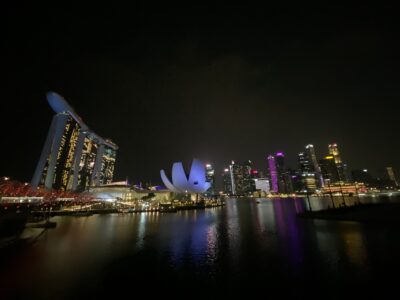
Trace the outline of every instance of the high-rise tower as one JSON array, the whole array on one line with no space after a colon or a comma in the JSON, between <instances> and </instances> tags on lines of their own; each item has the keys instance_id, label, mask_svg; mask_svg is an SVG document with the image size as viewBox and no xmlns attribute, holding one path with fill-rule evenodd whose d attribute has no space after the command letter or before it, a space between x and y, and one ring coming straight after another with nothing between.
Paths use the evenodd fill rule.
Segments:
<instances>
[{"instance_id":1,"label":"high-rise tower","mask_svg":"<svg viewBox=\"0 0 400 300\"><path fill-rule=\"evenodd\" d=\"M51 107L56 113L53 118L41 155L31 183L32 187L43 185L48 189L73 190L83 190L89 185L98 185L112 182L116 156L117 145L107 139L102 138L90 130L88 127L65 100L59 95L51 91L47 95L47 99Z\"/></svg>"},{"instance_id":2,"label":"high-rise tower","mask_svg":"<svg viewBox=\"0 0 400 300\"><path fill-rule=\"evenodd\" d=\"M392 183L397 187L398 185L398 183L394 172L392 167L386 167L387 176Z\"/></svg>"},{"instance_id":3,"label":"high-rise tower","mask_svg":"<svg viewBox=\"0 0 400 300\"><path fill-rule=\"evenodd\" d=\"M333 155L329 155L319 161L319 162L324 180L329 184L335 183L341 181L341 179L338 172L337 166L335 162L334 157Z\"/></svg>"},{"instance_id":4,"label":"high-rise tower","mask_svg":"<svg viewBox=\"0 0 400 300\"><path fill-rule=\"evenodd\" d=\"M255 183L251 173L252 169L252 162L249 160L241 164L235 163L233 160L229 168L225 169L223 174L224 182L224 188L225 192L233 195L244 196L249 194L255 191Z\"/></svg>"},{"instance_id":5,"label":"high-rise tower","mask_svg":"<svg viewBox=\"0 0 400 300\"><path fill-rule=\"evenodd\" d=\"M206 169L205 167L206 173L206 181L210 183L210 188L206 191L207 196L213 196L215 193L215 178L214 169L212 165L210 164L206 164Z\"/></svg>"},{"instance_id":6,"label":"high-rise tower","mask_svg":"<svg viewBox=\"0 0 400 300\"><path fill-rule=\"evenodd\" d=\"M317 187L323 187L324 185L323 178L321 173L321 169L319 165L318 161L316 157L315 150L314 146L312 144L308 144L305 148L305 154L310 165L310 171L314 173L315 174L316 184Z\"/></svg>"},{"instance_id":7,"label":"high-rise tower","mask_svg":"<svg viewBox=\"0 0 400 300\"><path fill-rule=\"evenodd\" d=\"M280 192L279 191L278 181L278 177L277 166L275 156L271 155L269 155L267 159L268 159L268 164L271 182L272 191L276 193Z\"/></svg>"},{"instance_id":8,"label":"high-rise tower","mask_svg":"<svg viewBox=\"0 0 400 300\"><path fill-rule=\"evenodd\" d=\"M339 146L335 143L328 145L329 151L330 156L332 156L336 165L339 181L343 182L347 182L348 181L347 170L347 165L343 163L341 157L340 158L340 153L338 147Z\"/></svg>"},{"instance_id":9,"label":"high-rise tower","mask_svg":"<svg viewBox=\"0 0 400 300\"><path fill-rule=\"evenodd\" d=\"M339 150L338 147L339 146L335 143L328 145L329 150L329 154L333 156L336 164L342 163L342 159L341 161Z\"/></svg>"}]
</instances>

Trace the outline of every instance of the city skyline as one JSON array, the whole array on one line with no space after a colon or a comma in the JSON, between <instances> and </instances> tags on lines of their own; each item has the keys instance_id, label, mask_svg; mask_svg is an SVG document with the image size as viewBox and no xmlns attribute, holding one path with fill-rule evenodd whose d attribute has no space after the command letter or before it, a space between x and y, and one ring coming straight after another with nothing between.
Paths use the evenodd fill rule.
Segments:
<instances>
[{"instance_id":1,"label":"city skyline","mask_svg":"<svg viewBox=\"0 0 400 300\"><path fill-rule=\"evenodd\" d=\"M398 10L394 3L329 3L311 6L306 3L219 4L134 1L124 4L114 2L75 6L71 4L9 1L2 6L2 78L0 123L2 152L0 167L0 294L3 299L101 299L158 294L175 298L232 299L250 297L264 297L297 299L392 298L398 293L396 272L400 245L398 230L400 211L400 143L396 134L398 130L399 71Z\"/></svg>"},{"instance_id":2,"label":"city skyline","mask_svg":"<svg viewBox=\"0 0 400 300\"><path fill-rule=\"evenodd\" d=\"M398 49L394 42L394 11L387 8L354 8L331 7L327 10L308 10L301 7L287 11L275 7L258 11L241 9L206 11L189 10L185 15L173 10L157 11L144 7L131 11L112 13L112 9L93 8L90 12L61 10L46 6L35 15L29 7L11 7L6 8L5 60L4 71L7 75L2 95L8 115L15 116L14 122L1 117L2 141L6 146L7 158L2 161L1 173L28 182L42 150L52 113L45 103L45 92L53 90L63 95L80 114L86 123L104 136L110 136L120 147L116 164L115 180L158 181L159 168L181 160L186 166L194 156L212 164L219 173L230 160L241 161L251 159L257 168L265 171L267 154L285 151L287 166L297 166L297 155L306 144L313 143L319 158L326 153L326 145L336 141L342 147L343 159L351 170L366 168L370 170L391 166L397 174L400 169L399 144L394 135L397 113L391 105L400 95L396 86L398 63L396 54ZM26 152L25 143L29 145L29 156ZM70 22L70 15L74 15L74 22Z\"/></svg>"}]
</instances>

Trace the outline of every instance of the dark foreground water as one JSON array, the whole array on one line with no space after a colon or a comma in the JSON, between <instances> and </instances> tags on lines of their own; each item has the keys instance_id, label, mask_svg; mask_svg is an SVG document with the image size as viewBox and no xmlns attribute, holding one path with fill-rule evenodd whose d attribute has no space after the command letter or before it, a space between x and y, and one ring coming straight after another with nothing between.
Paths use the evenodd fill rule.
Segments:
<instances>
[{"instance_id":1,"label":"dark foreground water","mask_svg":"<svg viewBox=\"0 0 400 300\"><path fill-rule=\"evenodd\" d=\"M164 214L155 213L96 215L88 217L56 217L57 228L48 230L38 237L36 242L1 258L0 279L0 299L69 299L122 298L131 299L140 297L153 298L159 293L169 298L234 298L240 294L264 299L290 296L294 299L364 299L386 297L394 292L394 300L399 298L400 236L399 227L392 225L298 219L295 215L296 211L301 211L304 206L303 200L283 199L269 200L263 199L259 205L252 199L232 199L222 208ZM29 229L24 232L24 236L36 236L42 229Z\"/></svg>"}]
</instances>

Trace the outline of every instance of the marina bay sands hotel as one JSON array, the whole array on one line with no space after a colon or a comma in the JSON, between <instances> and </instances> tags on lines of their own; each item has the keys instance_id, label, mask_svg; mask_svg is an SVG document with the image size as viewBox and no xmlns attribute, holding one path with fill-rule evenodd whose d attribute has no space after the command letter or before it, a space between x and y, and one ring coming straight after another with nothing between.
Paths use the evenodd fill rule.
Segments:
<instances>
[{"instance_id":1,"label":"marina bay sands hotel","mask_svg":"<svg viewBox=\"0 0 400 300\"><path fill-rule=\"evenodd\" d=\"M92 131L87 126L68 103L59 95L50 91L47 95L48 102L55 112L42 152L31 183L33 188L43 186L48 189L53 189L75 191L83 191L87 187L110 183L113 177L115 163L118 146L108 139L104 139Z\"/></svg>"}]
</instances>

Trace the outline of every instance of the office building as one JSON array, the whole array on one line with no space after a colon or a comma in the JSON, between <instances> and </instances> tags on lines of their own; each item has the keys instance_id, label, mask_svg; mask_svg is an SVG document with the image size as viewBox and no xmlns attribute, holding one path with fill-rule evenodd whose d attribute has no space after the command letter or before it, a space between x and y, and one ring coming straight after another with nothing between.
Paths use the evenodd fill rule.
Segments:
<instances>
[{"instance_id":1,"label":"office building","mask_svg":"<svg viewBox=\"0 0 400 300\"><path fill-rule=\"evenodd\" d=\"M254 179L257 175L252 167L252 162L249 160L241 164L235 163L233 160L229 168L225 169L223 174L224 188L224 192L231 195L244 196L248 195L255 191L255 183Z\"/></svg>"},{"instance_id":2,"label":"office building","mask_svg":"<svg viewBox=\"0 0 400 300\"><path fill-rule=\"evenodd\" d=\"M312 144L308 144L305 148L305 153L309 162L311 167L310 172L312 172L315 174L316 184L318 188L323 187L324 184L323 179L318 161L315 153L315 149L313 145Z\"/></svg>"},{"instance_id":3,"label":"office building","mask_svg":"<svg viewBox=\"0 0 400 300\"><path fill-rule=\"evenodd\" d=\"M337 166L335 162L335 159L333 155L329 155L319 161L319 163L324 180L325 184L332 184L341 181L341 179L338 172Z\"/></svg>"},{"instance_id":4,"label":"office building","mask_svg":"<svg viewBox=\"0 0 400 300\"><path fill-rule=\"evenodd\" d=\"M269 171L272 187L272 191L276 193L289 193L293 192L293 187L289 171L285 169L285 157L283 152L278 152L274 155L268 155L268 161Z\"/></svg>"},{"instance_id":5,"label":"office building","mask_svg":"<svg viewBox=\"0 0 400 300\"><path fill-rule=\"evenodd\" d=\"M223 174L222 173L223 181L223 192L228 195L233 195L234 193L234 184L233 177L230 166L229 168L225 168Z\"/></svg>"},{"instance_id":6,"label":"office building","mask_svg":"<svg viewBox=\"0 0 400 300\"><path fill-rule=\"evenodd\" d=\"M338 146L336 143L334 143L328 145L329 153L330 156L333 156L336 166L339 179L342 182L348 182L349 180L347 173L348 173L347 169L347 165L343 163L341 158Z\"/></svg>"},{"instance_id":7,"label":"office building","mask_svg":"<svg viewBox=\"0 0 400 300\"><path fill-rule=\"evenodd\" d=\"M210 197L216 194L215 187L215 172L213 166L210 164L206 164L206 169L205 167L206 173L206 183L207 181L210 185L209 189L207 190L205 194Z\"/></svg>"},{"instance_id":8,"label":"office building","mask_svg":"<svg viewBox=\"0 0 400 300\"><path fill-rule=\"evenodd\" d=\"M270 193L270 183L268 178L256 178L254 179L255 183L255 189L265 193L267 194Z\"/></svg>"},{"instance_id":9,"label":"office building","mask_svg":"<svg viewBox=\"0 0 400 300\"><path fill-rule=\"evenodd\" d=\"M395 175L394 171L392 167L386 167L387 176L390 181L391 181L393 185L397 187L398 186L398 182Z\"/></svg>"},{"instance_id":10,"label":"office building","mask_svg":"<svg viewBox=\"0 0 400 300\"><path fill-rule=\"evenodd\" d=\"M275 156L271 155L269 155L267 159L268 159L268 165L269 173L270 177L271 187L272 192L277 193L279 192L278 179L278 175L276 161Z\"/></svg>"}]
</instances>

